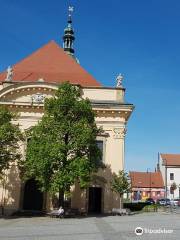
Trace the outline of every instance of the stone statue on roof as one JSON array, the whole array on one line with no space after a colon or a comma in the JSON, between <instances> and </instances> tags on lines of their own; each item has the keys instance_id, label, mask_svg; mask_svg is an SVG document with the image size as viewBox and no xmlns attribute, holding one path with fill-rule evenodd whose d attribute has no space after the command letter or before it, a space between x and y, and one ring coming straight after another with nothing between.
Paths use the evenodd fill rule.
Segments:
<instances>
[{"instance_id":1,"label":"stone statue on roof","mask_svg":"<svg viewBox=\"0 0 180 240\"><path fill-rule=\"evenodd\" d=\"M124 78L122 74L121 73L117 76L116 80L117 84L116 86L118 87L122 87L122 82Z\"/></svg>"},{"instance_id":2,"label":"stone statue on roof","mask_svg":"<svg viewBox=\"0 0 180 240\"><path fill-rule=\"evenodd\" d=\"M11 66L8 66L8 67L6 71L7 73L5 81L10 81L8 82L12 81L13 74L13 70Z\"/></svg>"}]
</instances>

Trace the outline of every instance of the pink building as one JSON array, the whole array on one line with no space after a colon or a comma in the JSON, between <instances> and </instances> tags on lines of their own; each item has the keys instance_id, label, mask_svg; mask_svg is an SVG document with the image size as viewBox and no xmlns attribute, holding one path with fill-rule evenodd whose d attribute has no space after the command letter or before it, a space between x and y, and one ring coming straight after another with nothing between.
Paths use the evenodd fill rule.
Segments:
<instances>
[{"instance_id":1,"label":"pink building","mask_svg":"<svg viewBox=\"0 0 180 240\"><path fill-rule=\"evenodd\" d=\"M129 173L130 175L132 190L132 196L131 194L132 200L140 201L145 201L147 197L148 198L152 198L155 200L161 198L163 198L165 195L165 188L161 172L160 171L154 172L135 172L133 171Z\"/></svg>"}]
</instances>

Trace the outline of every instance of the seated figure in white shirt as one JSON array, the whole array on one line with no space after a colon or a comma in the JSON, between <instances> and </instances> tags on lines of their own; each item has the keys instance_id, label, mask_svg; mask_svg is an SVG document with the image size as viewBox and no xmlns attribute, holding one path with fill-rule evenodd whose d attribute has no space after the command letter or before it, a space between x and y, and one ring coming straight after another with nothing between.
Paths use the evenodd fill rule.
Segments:
<instances>
[{"instance_id":1,"label":"seated figure in white shirt","mask_svg":"<svg viewBox=\"0 0 180 240\"><path fill-rule=\"evenodd\" d=\"M58 208L58 213L61 218L64 214L64 210L61 205L59 209Z\"/></svg>"}]
</instances>

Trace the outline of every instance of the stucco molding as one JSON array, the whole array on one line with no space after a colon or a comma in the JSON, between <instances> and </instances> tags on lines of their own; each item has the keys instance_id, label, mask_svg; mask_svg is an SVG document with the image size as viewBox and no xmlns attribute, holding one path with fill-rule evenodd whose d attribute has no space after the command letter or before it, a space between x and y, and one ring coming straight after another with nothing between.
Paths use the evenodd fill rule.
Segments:
<instances>
[{"instance_id":1,"label":"stucco molding","mask_svg":"<svg viewBox=\"0 0 180 240\"><path fill-rule=\"evenodd\" d=\"M0 98L0 105L4 105L9 107L13 110L14 109L18 110L20 112L26 110L39 109L40 111L44 110L44 106L43 102L36 102L32 100L33 101L28 102L8 101L3 100L2 102ZM114 118L115 120L118 116L118 118L122 118L126 120L126 122L129 116L130 116L132 111L128 111L114 110L113 111L109 109L105 109L100 111L96 109L92 108L96 115L96 118L98 118L102 119L103 117L107 119L108 123L109 122L109 118ZM46 96L45 94L44 97Z\"/></svg>"},{"instance_id":2,"label":"stucco molding","mask_svg":"<svg viewBox=\"0 0 180 240\"><path fill-rule=\"evenodd\" d=\"M22 95L26 96L30 94L45 93L52 94L53 96L55 89L49 86L35 86L26 85L28 86L20 87L20 86L15 88L11 87L11 88L4 89L0 91L0 100L2 101L6 101L6 99L12 98L14 96Z\"/></svg>"},{"instance_id":3,"label":"stucco molding","mask_svg":"<svg viewBox=\"0 0 180 240\"><path fill-rule=\"evenodd\" d=\"M114 128L113 131L113 135L114 139L124 139L126 135L127 130L124 126L123 128Z\"/></svg>"}]
</instances>

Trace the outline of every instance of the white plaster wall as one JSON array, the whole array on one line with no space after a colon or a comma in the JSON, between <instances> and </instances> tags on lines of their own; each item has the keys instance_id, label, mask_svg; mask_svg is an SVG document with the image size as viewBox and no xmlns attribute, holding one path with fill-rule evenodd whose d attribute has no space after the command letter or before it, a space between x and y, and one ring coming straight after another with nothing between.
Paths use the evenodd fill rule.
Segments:
<instances>
[{"instance_id":1,"label":"white plaster wall","mask_svg":"<svg viewBox=\"0 0 180 240\"><path fill-rule=\"evenodd\" d=\"M174 192L174 198L180 198L179 194L180 182L180 166L179 168L175 167L177 168L169 167L167 167L167 198L173 199L173 194L170 194L170 188L173 182L175 182L177 186L177 188ZM161 171L164 182L165 185L166 183L166 169L164 165L163 164L162 158L160 156L160 171ZM174 173L174 180L170 180L170 173Z\"/></svg>"},{"instance_id":2,"label":"white plaster wall","mask_svg":"<svg viewBox=\"0 0 180 240\"><path fill-rule=\"evenodd\" d=\"M165 171L165 165L164 167L162 159L160 156L159 168L160 166L160 171L161 171L164 183L164 186L166 184Z\"/></svg>"},{"instance_id":3,"label":"white plaster wall","mask_svg":"<svg viewBox=\"0 0 180 240\"><path fill-rule=\"evenodd\" d=\"M123 101L124 95L124 89L120 89L116 88L112 89L104 88L82 88L83 98L89 98L90 100L109 101L115 101L120 100L118 101Z\"/></svg>"},{"instance_id":4,"label":"white plaster wall","mask_svg":"<svg viewBox=\"0 0 180 240\"><path fill-rule=\"evenodd\" d=\"M173 197L172 193L171 195L170 192L170 188L173 182L175 182L177 186L177 188L174 192L174 198L179 198L180 196L179 196L180 180L180 168L169 168L168 166L167 171L167 181L168 193L168 197L172 199ZM174 180L170 180L170 173L174 173Z\"/></svg>"}]
</instances>

